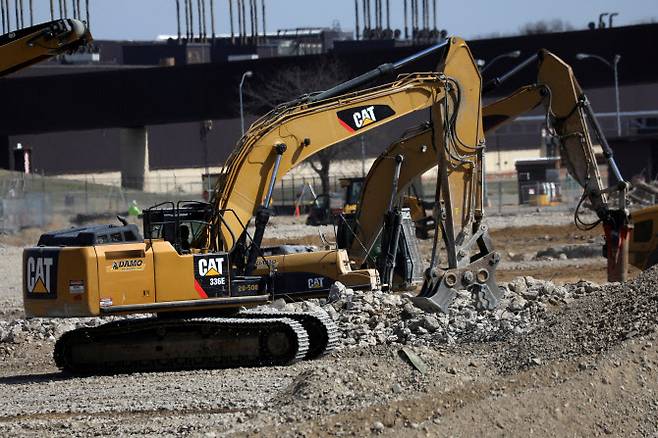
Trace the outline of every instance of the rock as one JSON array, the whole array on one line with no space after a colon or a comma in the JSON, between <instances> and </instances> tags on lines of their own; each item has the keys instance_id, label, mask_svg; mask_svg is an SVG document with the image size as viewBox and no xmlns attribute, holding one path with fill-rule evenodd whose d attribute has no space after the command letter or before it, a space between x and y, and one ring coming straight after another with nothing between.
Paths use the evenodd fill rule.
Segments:
<instances>
[{"instance_id":1,"label":"rock","mask_svg":"<svg viewBox=\"0 0 658 438\"><path fill-rule=\"evenodd\" d=\"M521 297L517 297L511 301L508 307L508 309L514 312L519 312L523 310L526 306L527 304L527 300Z\"/></svg>"},{"instance_id":2,"label":"rock","mask_svg":"<svg viewBox=\"0 0 658 438\"><path fill-rule=\"evenodd\" d=\"M530 359L530 361L531 365L540 366L542 363L541 359L537 358L538 357L534 357Z\"/></svg>"},{"instance_id":3,"label":"rock","mask_svg":"<svg viewBox=\"0 0 658 438\"><path fill-rule=\"evenodd\" d=\"M384 424L383 423L379 421L375 421L372 425L372 430L379 433L380 432L382 432L385 428Z\"/></svg>"},{"instance_id":4,"label":"rock","mask_svg":"<svg viewBox=\"0 0 658 438\"><path fill-rule=\"evenodd\" d=\"M287 303L286 302L283 298L278 298L271 303L271 306L277 310L282 311L286 308Z\"/></svg>"},{"instance_id":5,"label":"rock","mask_svg":"<svg viewBox=\"0 0 658 438\"><path fill-rule=\"evenodd\" d=\"M408 302L406 303L405 303L402 311L400 316L404 320L406 320L414 318L418 316L423 313L423 311L409 302Z\"/></svg>"},{"instance_id":6,"label":"rock","mask_svg":"<svg viewBox=\"0 0 658 438\"><path fill-rule=\"evenodd\" d=\"M535 289L526 289L525 291L520 294L526 299L529 300L535 300L538 298L539 294L539 290Z\"/></svg>"},{"instance_id":7,"label":"rock","mask_svg":"<svg viewBox=\"0 0 658 438\"><path fill-rule=\"evenodd\" d=\"M427 330L428 332L432 333L441 328L441 325L439 321L435 316L431 315L423 315L421 318L421 323L423 328Z\"/></svg>"},{"instance_id":8,"label":"rock","mask_svg":"<svg viewBox=\"0 0 658 438\"><path fill-rule=\"evenodd\" d=\"M518 278L514 280L515 281L510 282L508 286L509 290L518 294L522 294L523 292L527 291L527 285L525 281L526 280L521 277Z\"/></svg>"},{"instance_id":9,"label":"rock","mask_svg":"<svg viewBox=\"0 0 658 438\"><path fill-rule=\"evenodd\" d=\"M558 259L561 260L567 260L568 258L568 257L565 253L561 253L558 255Z\"/></svg>"},{"instance_id":10,"label":"rock","mask_svg":"<svg viewBox=\"0 0 658 438\"><path fill-rule=\"evenodd\" d=\"M331 286L328 294L327 301L329 303L335 302L341 299L345 294L347 287L340 282L336 280Z\"/></svg>"}]
</instances>

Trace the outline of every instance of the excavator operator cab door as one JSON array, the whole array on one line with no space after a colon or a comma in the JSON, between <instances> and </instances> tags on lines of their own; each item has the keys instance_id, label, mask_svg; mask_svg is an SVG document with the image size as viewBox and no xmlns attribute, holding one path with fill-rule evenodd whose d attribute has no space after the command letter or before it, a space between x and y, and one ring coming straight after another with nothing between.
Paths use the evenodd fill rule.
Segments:
<instances>
[{"instance_id":1,"label":"excavator operator cab door","mask_svg":"<svg viewBox=\"0 0 658 438\"><path fill-rule=\"evenodd\" d=\"M145 211L143 215L143 224L145 240L154 239L161 239L170 243L179 254L189 254L195 246L195 242L203 240L203 234L210 230L212 215L212 205L204 202L190 201L180 201L175 206L173 202L167 202L153 206Z\"/></svg>"}]
</instances>

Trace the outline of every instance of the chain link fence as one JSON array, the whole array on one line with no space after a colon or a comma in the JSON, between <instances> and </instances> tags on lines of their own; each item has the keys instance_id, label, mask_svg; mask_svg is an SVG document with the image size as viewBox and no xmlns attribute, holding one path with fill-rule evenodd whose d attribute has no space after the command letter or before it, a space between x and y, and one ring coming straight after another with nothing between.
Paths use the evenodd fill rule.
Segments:
<instances>
[{"instance_id":1,"label":"chain link fence","mask_svg":"<svg viewBox=\"0 0 658 438\"><path fill-rule=\"evenodd\" d=\"M193 180L172 176L162 175L145 180L146 188L158 188L158 192L121 189L119 179L92 177L80 180L5 172L0 175L0 193L2 197L0 205L0 231L12 233L25 228L48 228L97 221L101 222L112 221L116 215L127 215L129 207L134 203L141 209L166 201L203 200L205 188L200 176ZM314 202L311 192L307 189L302 200L300 196L305 186L310 186L318 196L321 191L320 177L297 177L289 175L277 182L274 191L274 205L279 215L293 214L298 200L303 210ZM519 185L514 175L487 180L485 206L489 214L512 212L519 209ZM567 210L575 208L583 189L569 176L559 181L560 191L559 201L541 208L546 209ZM342 205L343 191L340 179L346 177L342 175L330 178L330 184L336 203ZM426 201L433 201L436 179L424 177L421 192Z\"/></svg>"}]
</instances>

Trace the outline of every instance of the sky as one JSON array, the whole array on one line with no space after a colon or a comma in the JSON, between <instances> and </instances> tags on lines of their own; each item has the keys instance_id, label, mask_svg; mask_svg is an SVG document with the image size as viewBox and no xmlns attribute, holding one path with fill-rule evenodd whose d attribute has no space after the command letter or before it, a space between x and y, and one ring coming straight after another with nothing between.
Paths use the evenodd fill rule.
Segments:
<instances>
[{"instance_id":1,"label":"sky","mask_svg":"<svg viewBox=\"0 0 658 438\"><path fill-rule=\"evenodd\" d=\"M652 20L658 21L658 0L469 0L453 1L437 0L437 27L448 30L449 34L460 36L467 39L499 33L504 35L517 33L523 24L540 20L560 19L571 24L575 29L585 29L588 22L597 20L600 12L620 12L614 21L617 26L635 24ZM176 0L91 0L91 29L95 39L122 39L153 40L159 35L176 33ZM353 30L355 26L354 9L354 0L266 0L267 30L272 31L283 28L308 27L329 27L337 21L343 30ZM228 0L215 0L217 33L229 32ZM403 0L390 0L391 10L391 27L403 29ZM38 22L49 18L49 2L45 0L35 0ZM373 11L375 0L371 0Z\"/></svg>"}]
</instances>

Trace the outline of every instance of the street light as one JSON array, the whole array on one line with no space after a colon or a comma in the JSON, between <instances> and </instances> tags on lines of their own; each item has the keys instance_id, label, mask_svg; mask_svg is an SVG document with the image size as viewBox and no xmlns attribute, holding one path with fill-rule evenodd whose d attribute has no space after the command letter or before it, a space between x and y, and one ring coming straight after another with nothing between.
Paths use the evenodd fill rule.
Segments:
<instances>
[{"instance_id":1,"label":"street light","mask_svg":"<svg viewBox=\"0 0 658 438\"><path fill-rule=\"evenodd\" d=\"M245 78L254 76L252 71L247 71L243 73L239 86L239 97L240 111L241 127L242 135L244 135L245 130L244 125L243 102L243 95L242 90L245 79Z\"/></svg>"},{"instance_id":2,"label":"street light","mask_svg":"<svg viewBox=\"0 0 658 438\"><path fill-rule=\"evenodd\" d=\"M617 135L621 136L620 106L620 101L618 79L618 64L621 58L621 55L615 53L612 63L607 60L599 55L582 53L579 53L575 56L577 60L584 60L589 58L593 58L598 60L602 62L613 70L614 74L615 95L616 103L617 129Z\"/></svg>"},{"instance_id":3,"label":"street light","mask_svg":"<svg viewBox=\"0 0 658 438\"><path fill-rule=\"evenodd\" d=\"M493 64L498 60L504 58L517 58L520 56L521 52L520 50L514 50L514 51L502 54L495 57L489 62L487 63L483 60L478 60L478 66L480 66L481 66L480 71L481 75L486 70ZM480 65L480 61L481 62L483 66Z\"/></svg>"}]
</instances>

